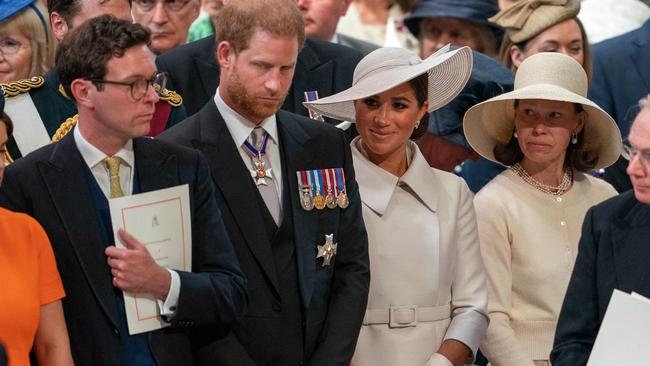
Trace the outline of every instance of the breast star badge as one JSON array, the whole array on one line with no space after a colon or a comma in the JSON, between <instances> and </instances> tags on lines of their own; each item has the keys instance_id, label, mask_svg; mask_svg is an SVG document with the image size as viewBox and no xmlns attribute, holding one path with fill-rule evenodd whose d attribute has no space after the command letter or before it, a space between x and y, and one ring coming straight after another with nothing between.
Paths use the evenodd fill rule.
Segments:
<instances>
[{"instance_id":1,"label":"breast star badge","mask_svg":"<svg viewBox=\"0 0 650 366\"><path fill-rule=\"evenodd\" d=\"M325 241L324 245L317 245L318 253L316 258L323 258L322 266L330 266L332 258L336 255L337 251L337 244L334 243L334 234L330 234L325 236Z\"/></svg>"}]
</instances>

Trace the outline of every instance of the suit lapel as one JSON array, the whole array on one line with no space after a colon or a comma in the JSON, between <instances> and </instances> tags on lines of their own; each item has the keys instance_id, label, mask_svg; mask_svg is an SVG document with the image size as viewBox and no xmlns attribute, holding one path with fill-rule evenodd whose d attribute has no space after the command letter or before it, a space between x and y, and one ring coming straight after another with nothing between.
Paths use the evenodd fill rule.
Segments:
<instances>
[{"instance_id":1,"label":"suit lapel","mask_svg":"<svg viewBox=\"0 0 650 366\"><path fill-rule=\"evenodd\" d=\"M316 260L316 244L325 239L316 237L318 230L317 212L303 210L299 201L299 189L295 171L313 169L313 163L312 158L318 154L311 152L308 143L310 137L304 130L300 123L290 113L279 111L277 115L278 130L283 162L283 169L286 173L283 179L287 180L289 192L284 192L285 196L289 194L293 219L294 239L302 301L304 308L309 306L313 288Z\"/></svg>"},{"instance_id":2,"label":"suit lapel","mask_svg":"<svg viewBox=\"0 0 650 366\"><path fill-rule=\"evenodd\" d=\"M258 200L251 199L251 193L259 195L259 194L250 177L250 173L241 160L240 155L222 117L214 103L208 103L199 113L199 140L193 141L194 147L203 152L209 163L213 178L219 191L221 192L227 207L222 208L230 210L237 225L247 244L279 296L279 284L274 264L270 241L264 227L262 215L259 211Z\"/></svg>"},{"instance_id":3,"label":"suit lapel","mask_svg":"<svg viewBox=\"0 0 650 366\"><path fill-rule=\"evenodd\" d=\"M623 219L612 223L613 246L615 267L619 287L623 290L629 291L633 290L642 293L646 294L650 293L650 274L646 267L650 264L650 243L648 239L650 236L650 206L637 202Z\"/></svg>"},{"instance_id":4,"label":"suit lapel","mask_svg":"<svg viewBox=\"0 0 650 366\"><path fill-rule=\"evenodd\" d=\"M115 295L110 272L104 252L105 248L100 231L100 224L86 180L83 170L85 164L74 142L73 134L69 134L54 148L50 160L39 165L39 170L46 185L65 230L69 237L71 246L79 262L88 283L103 309L116 328L119 324L117 319Z\"/></svg>"},{"instance_id":5,"label":"suit lapel","mask_svg":"<svg viewBox=\"0 0 650 366\"><path fill-rule=\"evenodd\" d=\"M650 90L650 68L648 68L647 62L650 58L650 20L642 26L642 32L637 32L638 36L633 43L636 47L631 52L630 56L637 70L647 89Z\"/></svg>"},{"instance_id":6,"label":"suit lapel","mask_svg":"<svg viewBox=\"0 0 650 366\"><path fill-rule=\"evenodd\" d=\"M296 71L293 78L293 82L290 93L284 103L283 109L302 115L308 115L307 109L301 104L305 101L304 96L304 91L318 91L319 97L324 97L333 94L333 75L334 69L332 60L322 63L315 51L311 47L309 41L306 41L305 46L298 56Z\"/></svg>"}]
</instances>

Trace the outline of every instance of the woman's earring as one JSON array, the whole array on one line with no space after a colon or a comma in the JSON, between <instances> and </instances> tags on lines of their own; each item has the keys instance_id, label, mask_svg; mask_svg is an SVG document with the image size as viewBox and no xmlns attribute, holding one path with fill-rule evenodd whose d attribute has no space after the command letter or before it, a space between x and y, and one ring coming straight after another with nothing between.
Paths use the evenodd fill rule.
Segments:
<instances>
[{"instance_id":1,"label":"woman's earring","mask_svg":"<svg viewBox=\"0 0 650 366\"><path fill-rule=\"evenodd\" d=\"M415 129L417 129L419 127L420 123L420 121L419 121L415 122L414 130Z\"/></svg>"},{"instance_id":2,"label":"woman's earring","mask_svg":"<svg viewBox=\"0 0 650 366\"><path fill-rule=\"evenodd\" d=\"M514 131L513 136L516 140L518 137L518 135L516 131Z\"/></svg>"},{"instance_id":3,"label":"woman's earring","mask_svg":"<svg viewBox=\"0 0 650 366\"><path fill-rule=\"evenodd\" d=\"M575 145L576 144L578 143L577 133L576 135L575 131L572 136L571 143Z\"/></svg>"}]
</instances>

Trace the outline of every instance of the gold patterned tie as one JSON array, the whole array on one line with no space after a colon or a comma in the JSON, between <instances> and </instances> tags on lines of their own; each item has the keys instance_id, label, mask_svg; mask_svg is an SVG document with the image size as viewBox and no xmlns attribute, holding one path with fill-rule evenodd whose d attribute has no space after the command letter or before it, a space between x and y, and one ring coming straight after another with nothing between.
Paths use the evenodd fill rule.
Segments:
<instances>
[{"instance_id":1,"label":"gold patterned tie","mask_svg":"<svg viewBox=\"0 0 650 366\"><path fill-rule=\"evenodd\" d=\"M118 157L113 156L104 158L103 161L109 171L110 183L110 198L115 198L124 196L121 186L120 182L119 171L121 159Z\"/></svg>"}]
</instances>

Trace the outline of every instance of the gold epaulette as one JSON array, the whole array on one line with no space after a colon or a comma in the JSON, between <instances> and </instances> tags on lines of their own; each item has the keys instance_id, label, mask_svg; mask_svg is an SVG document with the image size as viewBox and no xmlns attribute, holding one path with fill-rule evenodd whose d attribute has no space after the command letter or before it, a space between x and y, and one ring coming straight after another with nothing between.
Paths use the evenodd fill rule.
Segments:
<instances>
[{"instance_id":1,"label":"gold epaulette","mask_svg":"<svg viewBox=\"0 0 650 366\"><path fill-rule=\"evenodd\" d=\"M74 127L77 124L78 120L78 114L75 114L75 115L67 119L61 124L53 136L51 141L54 143L59 141L69 133Z\"/></svg>"},{"instance_id":2,"label":"gold epaulette","mask_svg":"<svg viewBox=\"0 0 650 366\"><path fill-rule=\"evenodd\" d=\"M30 90L42 87L45 82L44 78L40 76L36 76L29 79L24 79L7 83L0 84L4 92L5 97L10 97L29 92Z\"/></svg>"},{"instance_id":3,"label":"gold epaulette","mask_svg":"<svg viewBox=\"0 0 650 366\"><path fill-rule=\"evenodd\" d=\"M173 107L178 107L182 105L183 100L181 96L176 92L165 88L161 94L160 92L160 100L163 101L167 102L169 104Z\"/></svg>"}]
</instances>

